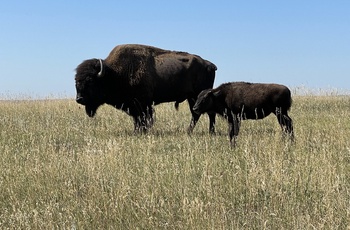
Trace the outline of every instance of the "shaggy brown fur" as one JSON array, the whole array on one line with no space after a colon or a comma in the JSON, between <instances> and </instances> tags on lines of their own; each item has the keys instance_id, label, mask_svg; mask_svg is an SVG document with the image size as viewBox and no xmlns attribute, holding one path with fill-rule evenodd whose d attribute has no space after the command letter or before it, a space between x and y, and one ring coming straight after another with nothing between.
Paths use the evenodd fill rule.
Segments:
<instances>
[{"instance_id":1,"label":"shaggy brown fur","mask_svg":"<svg viewBox=\"0 0 350 230\"><path fill-rule=\"evenodd\" d=\"M153 122L153 110L152 105L167 102L175 101L175 107L184 100L188 101L190 109L192 113L192 119L188 131L191 133L200 116L193 112L192 108L199 93L205 89L212 88L215 76L216 66L210 62L198 56L183 52L179 52L160 49L155 47L142 45L121 45L114 48L106 59L102 61L102 67L98 59L94 59L86 60L77 67L75 76L77 93L77 102L81 104L85 105L86 112L90 117L94 116L99 106L106 103L111 105L126 112L133 117L136 130L144 130L151 126ZM214 133L215 114L209 114L210 122L210 131Z\"/></svg>"},{"instance_id":2,"label":"shaggy brown fur","mask_svg":"<svg viewBox=\"0 0 350 230\"><path fill-rule=\"evenodd\" d=\"M272 113L276 115L279 123L284 131L294 138L292 120L288 115L288 110L290 109L292 102L290 90L285 86L277 84L264 84L240 82L233 82L231 83L225 83L214 89L205 90L200 93L193 109L196 113L215 112L227 118L229 125L229 133L231 145L235 146L235 139L238 134L241 120L250 119L261 119Z\"/></svg>"}]
</instances>

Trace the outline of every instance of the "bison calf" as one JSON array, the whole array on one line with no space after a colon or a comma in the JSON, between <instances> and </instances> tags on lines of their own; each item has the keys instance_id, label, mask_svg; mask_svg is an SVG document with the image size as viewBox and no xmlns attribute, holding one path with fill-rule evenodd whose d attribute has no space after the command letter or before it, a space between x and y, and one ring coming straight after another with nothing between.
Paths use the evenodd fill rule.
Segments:
<instances>
[{"instance_id":1,"label":"bison calf","mask_svg":"<svg viewBox=\"0 0 350 230\"><path fill-rule=\"evenodd\" d=\"M218 113L227 119L229 124L229 134L231 146L235 146L236 142L236 138L239 132L240 121L247 119L261 119L267 116L271 113L275 114L282 129L285 132L293 139L294 138L292 120L288 115L287 111L290 109L292 102L290 90L286 86L275 84L264 84L240 82L233 82L231 83L225 83L214 89L203 90L198 96L197 100L193 108L193 110L199 114L206 113Z\"/></svg>"}]
</instances>

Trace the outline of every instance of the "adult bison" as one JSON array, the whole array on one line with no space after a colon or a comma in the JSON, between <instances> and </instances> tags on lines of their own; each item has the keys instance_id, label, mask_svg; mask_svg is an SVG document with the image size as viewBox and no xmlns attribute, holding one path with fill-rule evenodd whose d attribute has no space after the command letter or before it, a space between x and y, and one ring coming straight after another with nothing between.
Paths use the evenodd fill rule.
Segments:
<instances>
[{"instance_id":1,"label":"adult bison","mask_svg":"<svg viewBox=\"0 0 350 230\"><path fill-rule=\"evenodd\" d=\"M231 83L225 83L214 89L208 89L201 92L193 108L193 110L199 114L206 113L217 113L227 118L229 125L229 134L231 146L235 146L236 142L236 138L238 134L241 120L250 119L261 119L267 116L271 113L275 114L282 129L284 131L293 139L294 138L292 120L288 115L287 111L290 109L292 102L290 90L286 86L275 84L264 84L240 82L233 82Z\"/></svg>"},{"instance_id":2,"label":"adult bison","mask_svg":"<svg viewBox=\"0 0 350 230\"><path fill-rule=\"evenodd\" d=\"M194 113L193 108L197 97L200 92L205 89L212 88L214 82L216 67L214 64L198 56L184 52L180 52L165 50L150 46L132 44L116 46L105 60L97 59L86 60L77 67L75 78L77 95L76 100L78 103L84 105L87 115L93 117L97 111L98 107L105 103L122 110L133 117L135 131L146 131L153 123L153 105L165 102L170 102L175 101L175 108L180 103L187 99L192 114L192 118L187 132L192 132L201 114ZM215 113L209 114L210 124L209 131L214 133Z\"/></svg>"}]
</instances>

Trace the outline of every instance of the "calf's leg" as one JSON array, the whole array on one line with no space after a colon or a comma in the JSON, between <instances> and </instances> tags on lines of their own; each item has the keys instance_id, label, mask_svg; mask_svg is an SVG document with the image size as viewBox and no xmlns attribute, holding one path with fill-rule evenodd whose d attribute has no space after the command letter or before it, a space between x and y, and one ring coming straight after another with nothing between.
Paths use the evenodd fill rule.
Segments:
<instances>
[{"instance_id":1,"label":"calf's leg","mask_svg":"<svg viewBox=\"0 0 350 230\"><path fill-rule=\"evenodd\" d=\"M290 136L293 141L294 139L293 122L291 118L288 115L287 111L281 110L282 109L277 109L275 114L281 127L284 132Z\"/></svg>"},{"instance_id":2,"label":"calf's leg","mask_svg":"<svg viewBox=\"0 0 350 230\"><path fill-rule=\"evenodd\" d=\"M190 98L188 99L187 99L189 106L192 116L190 124L187 130L187 133L190 134L194 131L193 130L197 123L201 115L202 114L198 114L193 111L193 108L195 103L195 99L191 98Z\"/></svg>"},{"instance_id":3,"label":"calf's leg","mask_svg":"<svg viewBox=\"0 0 350 230\"><path fill-rule=\"evenodd\" d=\"M209 133L211 134L215 134L215 121L216 113L208 113L209 119Z\"/></svg>"},{"instance_id":4,"label":"calf's leg","mask_svg":"<svg viewBox=\"0 0 350 230\"><path fill-rule=\"evenodd\" d=\"M192 116L190 124L187 130L187 133L190 134L194 131L193 130L197 123L201 115L199 115L195 113L191 110Z\"/></svg>"},{"instance_id":5,"label":"calf's leg","mask_svg":"<svg viewBox=\"0 0 350 230\"><path fill-rule=\"evenodd\" d=\"M231 147L235 147L236 145L236 139L238 135L240 126L239 121L239 119L237 115L235 114L228 116L229 130L230 143Z\"/></svg>"}]
</instances>

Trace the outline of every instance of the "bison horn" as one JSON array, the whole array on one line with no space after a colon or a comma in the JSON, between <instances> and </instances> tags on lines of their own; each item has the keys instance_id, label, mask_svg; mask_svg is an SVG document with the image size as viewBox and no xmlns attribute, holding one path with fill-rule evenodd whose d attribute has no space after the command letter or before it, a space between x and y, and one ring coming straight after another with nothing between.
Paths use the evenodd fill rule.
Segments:
<instances>
[{"instance_id":1,"label":"bison horn","mask_svg":"<svg viewBox=\"0 0 350 230\"><path fill-rule=\"evenodd\" d=\"M100 64L101 68L100 72L98 73L98 77L102 77L103 75L103 63L101 59L99 59Z\"/></svg>"}]
</instances>

